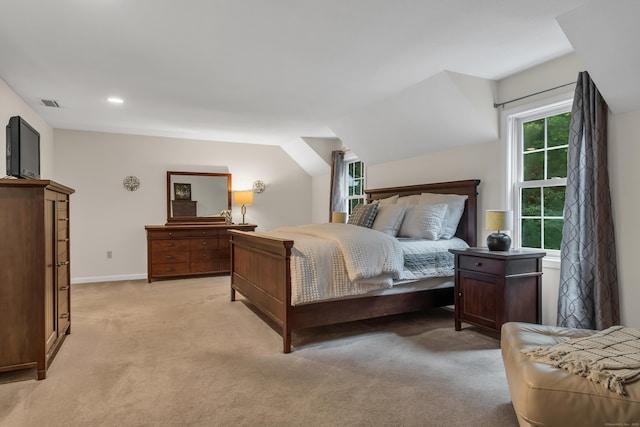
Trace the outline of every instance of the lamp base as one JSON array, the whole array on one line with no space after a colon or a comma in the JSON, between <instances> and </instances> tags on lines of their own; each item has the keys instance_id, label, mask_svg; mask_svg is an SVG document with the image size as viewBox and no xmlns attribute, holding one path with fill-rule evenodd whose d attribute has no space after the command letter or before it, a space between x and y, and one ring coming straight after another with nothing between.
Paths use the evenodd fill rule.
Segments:
<instances>
[{"instance_id":1,"label":"lamp base","mask_svg":"<svg viewBox=\"0 0 640 427\"><path fill-rule=\"evenodd\" d=\"M498 232L494 232L487 237L487 246L490 251L508 251L511 245L511 240L510 236L504 233Z\"/></svg>"}]
</instances>

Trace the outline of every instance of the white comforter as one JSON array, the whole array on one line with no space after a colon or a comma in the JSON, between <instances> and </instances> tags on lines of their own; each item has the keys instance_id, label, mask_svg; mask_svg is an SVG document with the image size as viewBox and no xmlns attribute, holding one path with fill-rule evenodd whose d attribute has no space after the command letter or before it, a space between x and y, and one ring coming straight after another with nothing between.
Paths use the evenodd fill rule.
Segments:
<instances>
[{"instance_id":1,"label":"white comforter","mask_svg":"<svg viewBox=\"0 0 640 427\"><path fill-rule=\"evenodd\" d=\"M314 224L292 227L283 227L266 234L294 240L291 259L292 301L293 305L322 300L366 293L372 290L393 287L393 279L399 279L403 269L404 260L403 251L397 239L378 231L353 225L333 223L335 224Z\"/></svg>"}]
</instances>

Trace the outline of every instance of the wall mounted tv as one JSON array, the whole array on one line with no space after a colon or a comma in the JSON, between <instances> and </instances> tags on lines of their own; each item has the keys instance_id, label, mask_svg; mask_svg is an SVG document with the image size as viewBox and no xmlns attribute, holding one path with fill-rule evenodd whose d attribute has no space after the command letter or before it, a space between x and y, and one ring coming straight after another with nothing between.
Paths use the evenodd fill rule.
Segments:
<instances>
[{"instance_id":1,"label":"wall mounted tv","mask_svg":"<svg viewBox=\"0 0 640 427\"><path fill-rule=\"evenodd\" d=\"M7 175L22 178L40 179L40 134L23 119L19 116L15 116L10 118L9 122L6 128L6 165Z\"/></svg>"}]
</instances>

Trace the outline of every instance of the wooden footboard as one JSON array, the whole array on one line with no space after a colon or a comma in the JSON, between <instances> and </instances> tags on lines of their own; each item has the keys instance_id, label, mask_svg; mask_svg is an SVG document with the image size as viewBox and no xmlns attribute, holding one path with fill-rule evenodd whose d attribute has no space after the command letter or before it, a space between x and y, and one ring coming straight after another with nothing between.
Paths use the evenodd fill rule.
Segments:
<instances>
[{"instance_id":1,"label":"wooden footboard","mask_svg":"<svg viewBox=\"0 0 640 427\"><path fill-rule=\"evenodd\" d=\"M275 238L258 233L230 230L231 248L231 300L235 301L235 291L239 292L244 296L263 313L279 325L282 329L284 352L288 353L291 349L291 332L292 326L289 321L291 305L291 289L290 258L293 241Z\"/></svg>"}]
</instances>

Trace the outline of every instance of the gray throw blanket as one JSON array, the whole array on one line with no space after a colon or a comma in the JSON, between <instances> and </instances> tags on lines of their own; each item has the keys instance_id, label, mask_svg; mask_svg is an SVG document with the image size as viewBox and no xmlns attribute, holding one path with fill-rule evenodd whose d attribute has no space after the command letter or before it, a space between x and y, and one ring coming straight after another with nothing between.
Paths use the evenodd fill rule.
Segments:
<instances>
[{"instance_id":1,"label":"gray throw blanket","mask_svg":"<svg viewBox=\"0 0 640 427\"><path fill-rule=\"evenodd\" d=\"M535 361L562 368L600 384L620 395L626 395L624 384L640 378L640 330L621 326L614 326L587 337L570 340L553 345L521 350L525 354Z\"/></svg>"}]
</instances>

